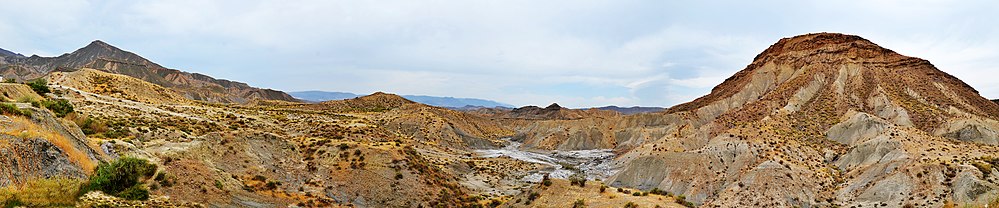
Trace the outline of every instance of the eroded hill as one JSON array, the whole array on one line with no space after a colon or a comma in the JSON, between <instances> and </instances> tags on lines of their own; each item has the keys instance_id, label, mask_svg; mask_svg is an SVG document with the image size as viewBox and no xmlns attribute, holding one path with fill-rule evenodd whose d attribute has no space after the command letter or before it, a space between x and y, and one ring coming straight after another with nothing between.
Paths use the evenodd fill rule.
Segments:
<instances>
[{"instance_id":1,"label":"eroded hill","mask_svg":"<svg viewBox=\"0 0 999 208\"><path fill-rule=\"evenodd\" d=\"M214 206L394 207L443 206L567 207L579 203L594 207L621 207L629 203L641 206L772 207L939 207L951 204L983 205L994 202L999 191L999 146L999 105L978 95L973 88L922 59L904 56L853 35L819 33L782 39L757 56L753 62L700 98L662 111L626 115L600 109L574 110L558 106L458 111L416 103L393 94L379 93L351 99L309 104L259 98L242 104L203 102L182 87L173 87L106 68L69 70L45 74L55 92L39 97L69 99L79 114L105 125L102 131L50 116L41 108L37 116L7 115L9 122L81 141L70 147L46 138L32 139L15 132L2 135L5 149L32 150L25 152L0 151L33 165L0 173L9 184L23 179L16 174L86 176L87 163L122 156L147 158L168 173L172 185L153 190L153 195ZM3 88L8 100L29 95L31 90L16 84Z\"/></svg>"}]
</instances>

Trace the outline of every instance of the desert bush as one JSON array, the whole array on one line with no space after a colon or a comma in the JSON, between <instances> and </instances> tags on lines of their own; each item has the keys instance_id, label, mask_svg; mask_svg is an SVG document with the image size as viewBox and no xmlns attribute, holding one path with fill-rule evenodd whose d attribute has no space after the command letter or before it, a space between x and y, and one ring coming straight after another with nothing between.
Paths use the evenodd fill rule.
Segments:
<instances>
[{"instance_id":1,"label":"desert bush","mask_svg":"<svg viewBox=\"0 0 999 208\"><path fill-rule=\"evenodd\" d=\"M548 175L544 175L542 180L541 183L542 185L547 186L551 186L552 184L552 182Z\"/></svg>"},{"instance_id":2,"label":"desert bush","mask_svg":"<svg viewBox=\"0 0 999 208\"><path fill-rule=\"evenodd\" d=\"M686 207L695 207L693 203L686 200L686 199L684 195L679 195L674 198L674 200L675 202L682 205Z\"/></svg>"},{"instance_id":3,"label":"desert bush","mask_svg":"<svg viewBox=\"0 0 999 208\"><path fill-rule=\"evenodd\" d=\"M13 104L7 103L0 103L0 114L6 115L21 116L30 116L32 112L25 110L19 109L18 107Z\"/></svg>"},{"instance_id":4,"label":"desert bush","mask_svg":"<svg viewBox=\"0 0 999 208\"><path fill-rule=\"evenodd\" d=\"M653 188L653 189L647 192L647 193L657 195L664 195L662 196L668 195L668 193L662 190L657 188Z\"/></svg>"},{"instance_id":5,"label":"desert bush","mask_svg":"<svg viewBox=\"0 0 999 208\"><path fill-rule=\"evenodd\" d=\"M152 178L157 168L155 164L150 164L147 160L130 157L122 157L110 163L102 162L95 170L89 179L88 183L81 188L80 194L98 190L110 195L120 197L131 200L143 200L148 199L148 191L141 181Z\"/></svg>"},{"instance_id":6,"label":"desert bush","mask_svg":"<svg viewBox=\"0 0 999 208\"><path fill-rule=\"evenodd\" d=\"M577 185L581 187L585 187L586 179L585 175L578 173L576 173L569 177L570 184L573 185Z\"/></svg>"},{"instance_id":7,"label":"desert bush","mask_svg":"<svg viewBox=\"0 0 999 208\"><path fill-rule=\"evenodd\" d=\"M574 202L573 207L574 208L583 208L587 207L584 199L578 199Z\"/></svg>"},{"instance_id":8,"label":"desert bush","mask_svg":"<svg viewBox=\"0 0 999 208\"><path fill-rule=\"evenodd\" d=\"M498 199L492 199L489 204L489 207L498 207L503 204L503 201L502 201Z\"/></svg>"},{"instance_id":9,"label":"desert bush","mask_svg":"<svg viewBox=\"0 0 999 208\"><path fill-rule=\"evenodd\" d=\"M528 196L527 201L528 199L528 204L533 201L540 197L540 194L536 192L531 192Z\"/></svg>"},{"instance_id":10,"label":"desert bush","mask_svg":"<svg viewBox=\"0 0 999 208\"><path fill-rule=\"evenodd\" d=\"M8 187L0 191L0 204L4 207L15 207L19 206L40 207L58 207L71 206L75 204L77 199L77 192L81 184L81 180L66 178L51 178L47 179L31 179L20 185Z\"/></svg>"},{"instance_id":11,"label":"desert bush","mask_svg":"<svg viewBox=\"0 0 999 208\"><path fill-rule=\"evenodd\" d=\"M639 206L635 203L633 202L629 202L625 204L624 207L625 208L636 208Z\"/></svg>"},{"instance_id":12,"label":"desert bush","mask_svg":"<svg viewBox=\"0 0 999 208\"><path fill-rule=\"evenodd\" d=\"M64 117L68 114L74 112L74 108L73 107L68 100L62 99L56 100L49 100L41 101L40 104L42 106L56 114L56 116L60 117Z\"/></svg>"},{"instance_id":13,"label":"desert bush","mask_svg":"<svg viewBox=\"0 0 999 208\"><path fill-rule=\"evenodd\" d=\"M89 136L113 139L117 139L126 137L128 133L126 129L123 129L123 123L109 123L103 120L96 119L74 112L70 112L64 117L68 120L70 120L77 124L83 132L85 134Z\"/></svg>"},{"instance_id":14,"label":"desert bush","mask_svg":"<svg viewBox=\"0 0 999 208\"><path fill-rule=\"evenodd\" d=\"M51 91L48 86L46 80L42 79L35 79L26 83L30 88L38 94L44 96L45 93L50 93Z\"/></svg>"},{"instance_id":15,"label":"desert bush","mask_svg":"<svg viewBox=\"0 0 999 208\"><path fill-rule=\"evenodd\" d=\"M94 134L106 132L108 129L106 122L101 121L93 119L88 116L77 113L69 113L65 118L74 122L76 125L80 127L83 132L88 135L92 135Z\"/></svg>"}]
</instances>

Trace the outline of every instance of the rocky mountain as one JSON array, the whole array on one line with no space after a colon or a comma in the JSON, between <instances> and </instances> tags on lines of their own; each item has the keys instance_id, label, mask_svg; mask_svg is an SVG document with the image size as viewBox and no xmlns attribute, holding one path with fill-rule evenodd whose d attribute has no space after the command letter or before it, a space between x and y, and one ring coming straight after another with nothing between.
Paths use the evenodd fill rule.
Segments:
<instances>
[{"instance_id":1,"label":"rocky mountain","mask_svg":"<svg viewBox=\"0 0 999 208\"><path fill-rule=\"evenodd\" d=\"M493 107L504 107L511 108L515 106L508 104L490 100L471 98L440 97L436 96L412 95L401 95L405 98L417 102L433 106L444 107L459 107L470 106Z\"/></svg>"},{"instance_id":2,"label":"rocky mountain","mask_svg":"<svg viewBox=\"0 0 999 208\"><path fill-rule=\"evenodd\" d=\"M505 107L512 108L512 105L489 100L473 98L464 98L446 97L417 95L402 95L403 98L413 101L433 106L451 108L459 108L467 106L488 107ZM318 102L334 100L340 100L354 98L362 96L357 94L345 92L310 91L300 91L298 92L292 92L288 93L296 98L308 101Z\"/></svg>"},{"instance_id":3,"label":"rocky mountain","mask_svg":"<svg viewBox=\"0 0 999 208\"><path fill-rule=\"evenodd\" d=\"M603 107L598 107L594 109L616 111L626 115L636 114L640 113L644 113L657 112L665 110L665 108L657 107L643 107L637 106L629 107L607 106Z\"/></svg>"},{"instance_id":4,"label":"rocky mountain","mask_svg":"<svg viewBox=\"0 0 999 208\"><path fill-rule=\"evenodd\" d=\"M341 100L354 98L362 96L357 94L345 92L338 92L316 91L297 91L295 92L288 92L288 94L298 99L306 101L316 102L320 102L334 100Z\"/></svg>"},{"instance_id":5,"label":"rocky mountain","mask_svg":"<svg viewBox=\"0 0 999 208\"><path fill-rule=\"evenodd\" d=\"M23 55L16 53L0 48L0 57L11 57L18 58L23 57Z\"/></svg>"},{"instance_id":6,"label":"rocky mountain","mask_svg":"<svg viewBox=\"0 0 999 208\"><path fill-rule=\"evenodd\" d=\"M91 43L73 52L54 57L42 57L35 55L28 57L18 57L10 56L6 57L4 62L0 62L0 75L5 77L23 80L39 78L55 71L73 71L83 68L90 68L112 73L126 75L181 92L183 96L189 99L212 102L235 103L244 103L254 99L298 101L286 93L274 90L255 88L243 83L220 79L216 79L206 75L185 72L161 66L136 54L118 48L98 40Z\"/></svg>"}]
</instances>

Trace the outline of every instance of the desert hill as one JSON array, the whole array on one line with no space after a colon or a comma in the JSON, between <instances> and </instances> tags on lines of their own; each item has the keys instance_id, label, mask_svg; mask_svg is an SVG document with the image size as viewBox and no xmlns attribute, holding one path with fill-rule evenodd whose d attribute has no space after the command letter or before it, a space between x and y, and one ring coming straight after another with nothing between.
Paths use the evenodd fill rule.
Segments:
<instances>
[{"instance_id":1,"label":"desert hill","mask_svg":"<svg viewBox=\"0 0 999 208\"><path fill-rule=\"evenodd\" d=\"M220 79L216 79L202 74L190 73L164 67L157 64L134 53L123 50L101 41L97 40L73 52L54 57L4 55L4 60L0 62L0 75L6 78L13 78L24 80L39 78L56 71L72 71L82 68L91 68L111 73L125 75L144 80L148 82L179 91L184 96L189 99L213 102L236 103L243 103L253 99L263 99L293 101L298 100L285 93L276 90L255 88L243 83Z\"/></svg>"},{"instance_id":2,"label":"desert hill","mask_svg":"<svg viewBox=\"0 0 999 208\"><path fill-rule=\"evenodd\" d=\"M603 117L588 117L572 120L506 121L526 148L542 150L611 149L623 153L616 157L615 164L623 169L607 180L611 186L631 187L646 190L656 188L678 195L684 195L699 205L744 206L941 206L946 203L979 204L996 197L995 170L976 164L987 164L996 153L999 106L979 95L977 91L958 79L936 68L926 60L904 56L857 36L831 33L817 33L782 39L756 57L752 63L713 89L711 93L693 101L672 107L663 112ZM889 193L900 188L906 191L899 193Z\"/></svg>"},{"instance_id":3,"label":"desert hill","mask_svg":"<svg viewBox=\"0 0 999 208\"><path fill-rule=\"evenodd\" d=\"M568 109L555 104L546 107L451 109L421 104L397 95L380 93L344 100L304 103L252 98L237 104L193 101L192 90L127 74L131 69L156 68L154 63L119 53L92 70L88 66L48 72L34 71L45 67L24 63L57 63L54 58L4 56L5 74L46 76L55 92L37 96L43 99L68 99L76 110L75 115L60 119L45 108L7 102L0 126L0 164L18 168L0 170L0 184L21 185L34 179L25 176L85 178L94 162L110 160L118 156L142 157L159 166L166 179L149 182L151 194L182 202L197 202L208 206L391 207L464 207L487 206L520 207L567 207L580 203L595 207L619 207L631 204L643 207L931 207L995 204L999 189L999 104L981 97L975 89L922 59L904 56L858 36L832 33L816 33L781 39L704 97L660 111L631 114L599 109ZM8 101L34 93L23 84L0 84ZM80 57L109 55L83 52L59 57ZM67 61L55 65L73 65L79 62Z\"/></svg>"}]
</instances>

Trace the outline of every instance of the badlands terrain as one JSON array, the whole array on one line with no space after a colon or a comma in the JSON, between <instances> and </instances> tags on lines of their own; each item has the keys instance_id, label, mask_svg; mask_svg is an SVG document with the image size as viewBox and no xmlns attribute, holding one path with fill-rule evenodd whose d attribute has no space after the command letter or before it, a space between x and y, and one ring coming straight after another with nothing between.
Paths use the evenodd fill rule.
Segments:
<instances>
[{"instance_id":1,"label":"badlands terrain","mask_svg":"<svg viewBox=\"0 0 999 208\"><path fill-rule=\"evenodd\" d=\"M781 39L703 97L670 108L607 108L569 109L557 105L510 108L442 108L414 102L393 94L379 93L343 100L305 103L285 93L164 67L98 40L72 53L56 57L25 56L0 50L0 75L10 80L0 85L3 103L0 122L0 200L6 206L80 206L285 207L875 207L999 206L999 106L960 80L933 66L929 61L902 55L857 36L831 33L816 33ZM110 166L121 172L137 171L130 191L95 188ZM149 191L147 198L132 200L138 189Z\"/></svg>"}]
</instances>

